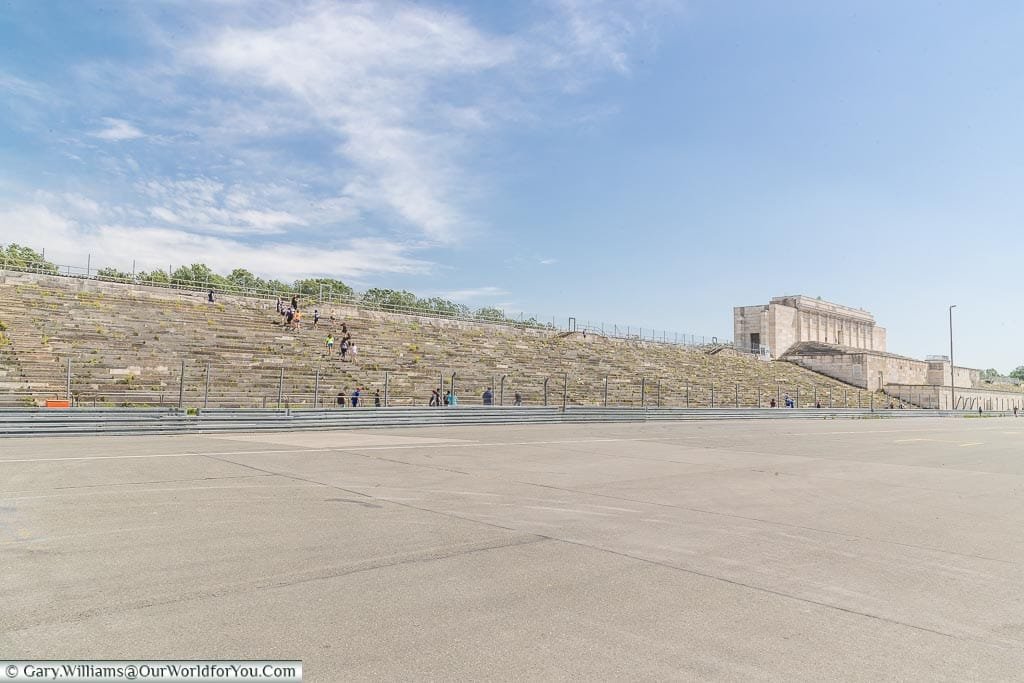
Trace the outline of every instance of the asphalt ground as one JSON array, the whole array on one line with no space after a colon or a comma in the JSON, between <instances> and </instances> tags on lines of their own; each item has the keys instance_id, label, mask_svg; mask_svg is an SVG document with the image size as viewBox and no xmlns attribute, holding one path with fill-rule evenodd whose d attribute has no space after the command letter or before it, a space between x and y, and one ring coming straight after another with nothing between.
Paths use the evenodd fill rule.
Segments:
<instances>
[{"instance_id":1,"label":"asphalt ground","mask_svg":"<svg viewBox=\"0 0 1024 683\"><path fill-rule=\"evenodd\" d=\"M1024 419L831 420L473 427L286 433L0 440L0 658L301 658L308 681L444 679L972 680L1024 680Z\"/></svg>"}]
</instances>

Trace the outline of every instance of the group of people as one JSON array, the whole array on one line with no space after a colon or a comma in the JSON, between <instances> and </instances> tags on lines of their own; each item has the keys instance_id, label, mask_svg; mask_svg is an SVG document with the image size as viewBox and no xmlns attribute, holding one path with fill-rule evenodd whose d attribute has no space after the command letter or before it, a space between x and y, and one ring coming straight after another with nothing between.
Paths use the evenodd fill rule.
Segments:
<instances>
[{"instance_id":1,"label":"group of people","mask_svg":"<svg viewBox=\"0 0 1024 683\"><path fill-rule=\"evenodd\" d=\"M283 324L286 330L296 330L301 329L302 314L299 309L298 297L293 295L290 305L286 305L282 299L278 296L277 303L277 312L284 320ZM318 321L318 312L314 311L314 328Z\"/></svg>"},{"instance_id":2,"label":"group of people","mask_svg":"<svg viewBox=\"0 0 1024 683\"><path fill-rule=\"evenodd\" d=\"M436 388L432 390L428 406L435 407L446 406L450 407L458 405L458 399L456 394L450 390L445 392L443 398L440 389ZM482 394L482 403L485 407L494 405L494 395L492 387L488 387ZM516 392L514 396L513 406L523 406L523 398L521 392Z\"/></svg>"},{"instance_id":3,"label":"group of people","mask_svg":"<svg viewBox=\"0 0 1024 683\"><path fill-rule=\"evenodd\" d=\"M795 408L795 401L788 393L783 395L784 406L787 408ZM777 403L776 398L772 397L770 401L770 407L773 408L779 407ZM821 408L820 403L816 407Z\"/></svg>"},{"instance_id":4,"label":"group of people","mask_svg":"<svg viewBox=\"0 0 1024 683\"><path fill-rule=\"evenodd\" d=\"M342 323L341 328L339 349L341 360L354 362L358 354L358 348L351 336L345 323ZM335 338L334 333L329 333L325 340L325 345L329 355L333 353L335 344Z\"/></svg>"},{"instance_id":5,"label":"group of people","mask_svg":"<svg viewBox=\"0 0 1024 683\"><path fill-rule=\"evenodd\" d=\"M345 407L349 405L354 408L358 408L360 405L363 391L363 387L357 386L350 395L346 396L347 388L343 388L337 395L336 402L338 407ZM373 397L374 407L381 407L381 398L379 390L375 390Z\"/></svg>"}]
</instances>

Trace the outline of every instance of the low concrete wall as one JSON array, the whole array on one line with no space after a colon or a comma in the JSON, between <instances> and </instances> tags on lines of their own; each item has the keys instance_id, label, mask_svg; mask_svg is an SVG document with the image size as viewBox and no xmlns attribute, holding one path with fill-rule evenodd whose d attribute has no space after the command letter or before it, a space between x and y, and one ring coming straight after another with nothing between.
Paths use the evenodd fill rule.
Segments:
<instances>
[{"instance_id":1,"label":"low concrete wall","mask_svg":"<svg viewBox=\"0 0 1024 683\"><path fill-rule=\"evenodd\" d=\"M1024 410L1024 393L972 388L956 388L956 409L975 410L979 407L987 411L997 410L1001 411ZM903 384L895 383L884 386L885 393L897 401L901 400L923 408L949 410L952 405L952 393L949 386L941 387L924 384Z\"/></svg>"},{"instance_id":2,"label":"low concrete wall","mask_svg":"<svg viewBox=\"0 0 1024 683\"><path fill-rule=\"evenodd\" d=\"M786 355L785 360L841 381L872 391L882 390L891 385L922 386L948 386L950 379L949 361L924 361L892 354L867 351L845 350L841 348L803 351L798 349ZM967 390L976 388L980 380L979 371L970 368L956 367L956 386Z\"/></svg>"}]
</instances>

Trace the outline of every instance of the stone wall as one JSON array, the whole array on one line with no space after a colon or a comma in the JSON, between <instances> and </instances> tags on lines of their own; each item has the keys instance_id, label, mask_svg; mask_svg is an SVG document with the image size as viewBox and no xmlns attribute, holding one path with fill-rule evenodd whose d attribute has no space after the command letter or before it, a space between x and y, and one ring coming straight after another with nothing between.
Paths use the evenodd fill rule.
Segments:
<instances>
[{"instance_id":1,"label":"stone wall","mask_svg":"<svg viewBox=\"0 0 1024 683\"><path fill-rule=\"evenodd\" d=\"M781 357L794 345L801 342L816 342L860 349L884 351L886 342L885 330L876 326L873 317L866 311L804 296L774 297L767 305L734 307L734 338L745 350L751 346L751 335L757 334L760 344L768 346L771 355L776 358Z\"/></svg>"},{"instance_id":2,"label":"stone wall","mask_svg":"<svg viewBox=\"0 0 1024 683\"><path fill-rule=\"evenodd\" d=\"M948 361L924 361L892 354L837 347L829 344L805 343L797 345L788 352L784 359L806 368L871 391L885 390L888 385L906 385L949 386L950 373ZM962 388L977 388L980 383L980 373L977 369L956 367L956 386Z\"/></svg>"},{"instance_id":3,"label":"stone wall","mask_svg":"<svg viewBox=\"0 0 1024 683\"><path fill-rule=\"evenodd\" d=\"M968 410L975 410L979 407L987 411L997 410L1012 411L1015 407L1020 411L1024 411L1024 393L975 388L957 388L956 393L957 409ZM900 400L922 408L947 410L951 409L951 391L948 385L943 386L904 384L887 384L884 391L895 400Z\"/></svg>"}]
</instances>

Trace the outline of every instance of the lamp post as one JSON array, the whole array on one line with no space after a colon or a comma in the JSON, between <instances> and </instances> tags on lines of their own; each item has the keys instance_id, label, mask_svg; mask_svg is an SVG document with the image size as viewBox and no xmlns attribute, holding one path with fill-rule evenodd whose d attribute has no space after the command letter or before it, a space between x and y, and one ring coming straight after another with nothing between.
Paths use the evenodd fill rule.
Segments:
<instances>
[{"instance_id":1,"label":"lamp post","mask_svg":"<svg viewBox=\"0 0 1024 683\"><path fill-rule=\"evenodd\" d=\"M952 316L953 308L958 306L954 304L949 306L949 319L950 341L950 359L951 381L950 387L951 389L951 409L955 410L956 406L955 395L955 376L953 336L953 321Z\"/></svg>"}]
</instances>

